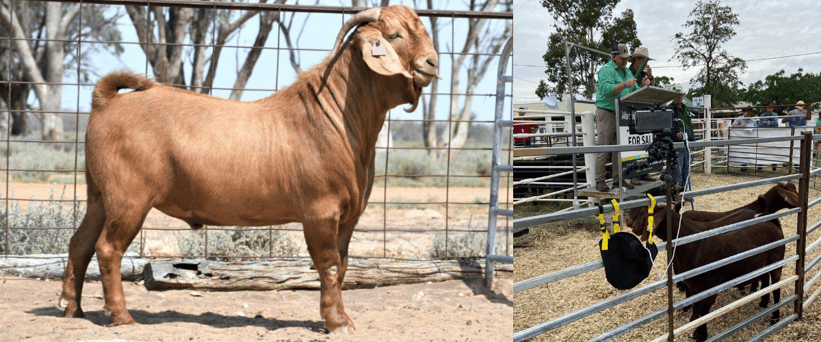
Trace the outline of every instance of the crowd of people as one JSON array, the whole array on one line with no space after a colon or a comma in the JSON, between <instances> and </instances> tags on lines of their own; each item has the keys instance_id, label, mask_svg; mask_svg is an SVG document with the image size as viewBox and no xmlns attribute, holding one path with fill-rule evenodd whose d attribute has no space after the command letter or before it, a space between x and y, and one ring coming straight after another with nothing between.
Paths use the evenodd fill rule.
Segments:
<instances>
[{"instance_id":1,"label":"crowd of people","mask_svg":"<svg viewBox=\"0 0 821 342\"><path fill-rule=\"evenodd\" d=\"M806 110L804 101L798 101L793 109L787 112L783 117L774 111L774 103L771 101L765 105L765 111L758 116L756 116L752 108L745 108L740 116L735 119L730 127L735 128L770 128L779 127L779 122L785 125L783 127L806 127L813 114L811 110Z\"/></svg>"}]
</instances>

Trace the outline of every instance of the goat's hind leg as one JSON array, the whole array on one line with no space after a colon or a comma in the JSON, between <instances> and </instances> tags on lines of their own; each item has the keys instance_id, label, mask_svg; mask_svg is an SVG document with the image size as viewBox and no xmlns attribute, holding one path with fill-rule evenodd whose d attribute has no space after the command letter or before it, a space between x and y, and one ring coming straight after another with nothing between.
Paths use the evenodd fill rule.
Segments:
<instances>
[{"instance_id":1,"label":"goat's hind leg","mask_svg":"<svg viewBox=\"0 0 821 342\"><path fill-rule=\"evenodd\" d=\"M106 217L101 196L92 194L89 199L87 210L81 224L70 240L68 258L62 286L62 292L58 301L58 308L64 309L64 317L85 317L81 307L82 292L86 270L95 251L95 245L101 233Z\"/></svg>"},{"instance_id":2,"label":"goat's hind leg","mask_svg":"<svg viewBox=\"0 0 821 342\"><path fill-rule=\"evenodd\" d=\"M139 231L146 216L151 207L146 204L136 204L137 202L130 202L133 204L117 208L118 213L112 213L112 208L107 208L108 213L103 230L95 246L100 266L105 301L104 310L107 315L113 316L113 325L115 326L135 323L126 308L121 275L121 266L123 254L136 236Z\"/></svg>"}]
</instances>

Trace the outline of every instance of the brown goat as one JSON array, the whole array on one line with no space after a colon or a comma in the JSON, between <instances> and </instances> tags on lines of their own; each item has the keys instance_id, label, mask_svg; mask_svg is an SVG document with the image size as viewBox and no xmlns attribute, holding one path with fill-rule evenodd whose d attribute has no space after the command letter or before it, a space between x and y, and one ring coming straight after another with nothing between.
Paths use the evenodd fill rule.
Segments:
<instances>
[{"instance_id":1,"label":"brown goat","mask_svg":"<svg viewBox=\"0 0 821 342\"><path fill-rule=\"evenodd\" d=\"M154 208L188 223L194 229L207 225L257 226L301 222L308 250L320 278L320 313L328 330L346 332L355 325L344 311L341 290L348 263L348 246L355 227L366 206L374 178L375 143L388 110L408 102L415 108L422 91L437 75L438 55L422 22L409 6L394 6L361 11L342 26L332 53L320 64L300 74L294 84L254 103L221 99L160 84L126 72L110 74L99 81L93 93L92 110L86 135L86 178L88 186L88 214L70 241L69 256L59 305L65 308L65 317L82 317L81 296L85 271L95 251L101 268L106 313L113 314L113 325L135 323L126 308L120 273L122 255L139 231L149 210ZM133 88L134 92L117 94L121 88ZM355 32L343 43L346 33L355 27Z\"/></svg>"},{"instance_id":2,"label":"brown goat","mask_svg":"<svg viewBox=\"0 0 821 342\"><path fill-rule=\"evenodd\" d=\"M699 211L695 210L687 211L682 214L685 218L702 222L719 220L738 210L746 209L755 211L762 214L770 214L786 208L794 208L799 206L800 202L796 186L792 183L778 183L762 195L759 195L757 199L746 205L729 211L721 212Z\"/></svg>"},{"instance_id":3,"label":"brown goat","mask_svg":"<svg viewBox=\"0 0 821 342\"><path fill-rule=\"evenodd\" d=\"M694 210L682 212L683 218L695 221L704 222L723 220L737 211L746 210L751 210L757 213L764 214L771 214L786 208L788 209L798 207L800 203L796 186L792 183L777 183L773 187L753 201L744 206L723 212L715 212ZM743 291L745 285L750 284L750 293L757 291L759 284L757 278L749 282L735 286ZM709 225L713 227L720 227L727 224L737 222L751 218L752 217L739 216L736 221L724 221L729 223L716 225ZM627 225L632 226L630 219L637 214L625 215ZM677 283L679 289L686 292L682 284ZM677 212L681 207L677 204L675 208ZM678 274L678 270L674 268L674 272ZM689 306L683 309L688 310Z\"/></svg>"},{"instance_id":4,"label":"brown goat","mask_svg":"<svg viewBox=\"0 0 821 342\"><path fill-rule=\"evenodd\" d=\"M757 224L738 230L677 246L672 264L675 269L683 273L707 264L783 239L784 236L778 219ZM694 295L768 265L783 260L786 248L782 245L764 252L682 281L688 295ZM694 221L681 216L673 210L671 217L667 218L667 209L658 206L655 210L653 234L664 241L669 241L666 228L666 219L671 219L674 235L680 228L679 237L685 237L731 223L740 221L740 217L752 218L758 213L747 209L740 209L724 220L705 222ZM633 233L646 238L648 234L647 229L647 210L630 212ZM716 300L716 294L694 303L690 322L709 313L710 308ZM778 268L761 276L762 287L780 281L782 268ZM702 324L694 330L693 337L698 341L705 341L708 335L706 324ZM780 288L773 291L774 304L780 302ZM770 297L766 295L761 298L760 306L767 307ZM780 319L780 313L777 309L773 314L771 320L773 324Z\"/></svg>"}]
</instances>

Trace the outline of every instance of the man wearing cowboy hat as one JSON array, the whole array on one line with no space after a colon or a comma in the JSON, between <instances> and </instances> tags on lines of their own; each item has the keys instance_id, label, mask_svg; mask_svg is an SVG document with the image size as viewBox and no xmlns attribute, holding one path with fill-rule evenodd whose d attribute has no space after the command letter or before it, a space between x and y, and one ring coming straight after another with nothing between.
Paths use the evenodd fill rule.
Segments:
<instances>
[{"instance_id":1,"label":"man wearing cowboy hat","mask_svg":"<svg viewBox=\"0 0 821 342\"><path fill-rule=\"evenodd\" d=\"M795 109L789 112L782 120L782 122L787 123L789 127L801 127L806 126L807 120L811 118L812 112L804 109L804 102L800 100L796 103Z\"/></svg>"},{"instance_id":2,"label":"man wearing cowboy hat","mask_svg":"<svg viewBox=\"0 0 821 342\"><path fill-rule=\"evenodd\" d=\"M634 76L626 67L630 55L625 44L614 44L611 54L611 60L598 71L598 82L596 100L595 122L597 134L596 145L617 145L616 136L615 99L626 95L633 91L638 89ZM610 189L606 183L606 164L609 156L614 166L616 165L618 156L617 152L610 153L597 153L596 158L595 168L596 189L600 191L606 191ZM631 190L634 186L626 181L619 181L619 172L613 166L613 188L623 186Z\"/></svg>"},{"instance_id":3,"label":"man wearing cowboy hat","mask_svg":"<svg viewBox=\"0 0 821 342\"><path fill-rule=\"evenodd\" d=\"M648 48L644 47L638 47L628 59L631 64L629 69L632 73L638 80L642 80L642 85L645 86L650 85L654 85L654 80L651 67L648 65L645 66L644 70L638 72L637 68L638 68L643 64L645 60L651 61L655 59L649 58L649 52Z\"/></svg>"},{"instance_id":4,"label":"man wearing cowboy hat","mask_svg":"<svg viewBox=\"0 0 821 342\"><path fill-rule=\"evenodd\" d=\"M769 101L766 105L765 112L760 115L760 120L758 124L758 128L769 128L778 127L778 115L773 110L773 101Z\"/></svg>"},{"instance_id":5,"label":"man wearing cowboy hat","mask_svg":"<svg viewBox=\"0 0 821 342\"><path fill-rule=\"evenodd\" d=\"M755 119L753 119L754 114L751 108L744 108L741 115L733 121L731 127L734 128L743 128L747 129L751 131L751 129L756 127Z\"/></svg>"},{"instance_id":6,"label":"man wearing cowboy hat","mask_svg":"<svg viewBox=\"0 0 821 342\"><path fill-rule=\"evenodd\" d=\"M681 84L677 83L672 86L671 90L681 93L681 96L674 98L671 106L674 113L675 117L679 119L677 122L678 130L675 141L695 141L695 137L689 109L683 102L683 98L687 93ZM673 165L672 175L675 183L679 186L680 190L683 191L689 176L690 156L687 148L683 147L677 149L678 158L677 163Z\"/></svg>"}]
</instances>

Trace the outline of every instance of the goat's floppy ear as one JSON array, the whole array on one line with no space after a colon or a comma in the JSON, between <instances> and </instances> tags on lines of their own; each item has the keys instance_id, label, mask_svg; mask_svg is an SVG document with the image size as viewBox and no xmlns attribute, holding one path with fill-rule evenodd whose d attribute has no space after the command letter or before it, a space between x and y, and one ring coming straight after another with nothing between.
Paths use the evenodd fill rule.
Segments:
<instances>
[{"instance_id":1,"label":"goat's floppy ear","mask_svg":"<svg viewBox=\"0 0 821 342\"><path fill-rule=\"evenodd\" d=\"M362 57L370 69L382 75L389 76L400 74L412 79L413 77L403 66L397 54L390 43L384 38L379 30L369 27L360 27L357 33L357 43L362 53Z\"/></svg>"},{"instance_id":2,"label":"goat's floppy ear","mask_svg":"<svg viewBox=\"0 0 821 342\"><path fill-rule=\"evenodd\" d=\"M798 207L800 204L797 193L789 190L788 189L780 188L778 191L779 195L783 197L786 202L791 205ZM793 188L794 190L794 185Z\"/></svg>"}]
</instances>

